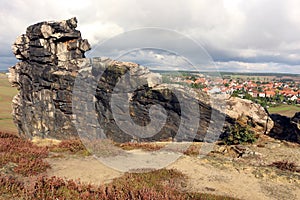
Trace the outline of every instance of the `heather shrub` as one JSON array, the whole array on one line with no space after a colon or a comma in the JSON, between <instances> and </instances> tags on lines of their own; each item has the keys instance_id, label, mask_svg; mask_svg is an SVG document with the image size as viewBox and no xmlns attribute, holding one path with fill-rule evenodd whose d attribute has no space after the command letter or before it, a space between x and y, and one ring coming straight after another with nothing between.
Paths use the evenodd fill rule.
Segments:
<instances>
[{"instance_id":1,"label":"heather shrub","mask_svg":"<svg viewBox=\"0 0 300 200\"><path fill-rule=\"evenodd\" d=\"M200 152L201 146L199 143L195 143L191 144L183 153L186 155L193 156L198 156Z\"/></svg>"},{"instance_id":2,"label":"heather shrub","mask_svg":"<svg viewBox=\"0 0 300 200\"><path fill-rule=\"evenodd\" d=\"M56 199L65 200L72 199L77 200L86 199L97 200L95 199L108 200L112 199L121 200L126 199L147 200L176 199L180 200L191 199L232 200L234 200L234 198L219 196L210 194L196 193L191 193L185 192L179 188L178 183L175 179L181 179L184 177L181 173L174 170L168 170L164 169L147 173L143 173L139 174L135 173L126 173L123 177L113 180L113 182L105 185L97 186L83 183L78 180L67 180L57 177L50 177L42 176L29 178L26 182L11 176L0 175L0 198L15 199L26 199L31 200L40 199L49 200Z\"/></svg>"},{"instance_id":3,"label":"heather shrub","mask_svg":"<svg viewBox=\"0 0 300 200\"><path fill-rule=\"evenodd\" d=\"M61 141L58 145L55 145L49 148L53 152L68 152L74 154L80 154L86 156L91 154L89 152L81 141L80 139L75 139L71 140L65 140Z\"/></svg>"},{"instance_id":4,"label":"heather shrub","mask_svg":"<svg viewBox=\"0 0 300 200\"><path fill-rule=\"evenodd\" d=\"M185 199L232 199L208 194L194 193L188 193L183 190L182 185L185 185L186 178L181 172L171 169L164 169L141 173L125 173L122 177L114 179L111 183L99 186L83 183L78 180L68 180L58 177L49 177L39 174L46 171L51 166L42 159L48 157L48 147L40 147L35 145L29 141L21 139L14 135L0 133L0 167L2 168L9 164L14 163L13 174L7 174L0 172L0 199L43 199L47 200L58 199L96 199L101 199L105 200L116 199L139 199L137 200L174 199L182 200ZM80 141L68 140L61 143L52 148L61 151L67 151L72 153L76 153L86 151L84 147ZM152 145L146 147L152 149Z\"/></svg>"},{"instance_id":5,"label":"heather shrub","mask_svg":"<svg viewBox=\"0 0 300 200\"><path fill-rule=\"evenodd\" d=\"M47 162L42 160L48 156L48 149L44 147L39 147L35 145L30 141L21 139L14 135L0 133L0 168L2 168L9 163L15 163L16 167L12 170L15 172L25 176L35 175L45 171L51 166Z\"/></svg>"}]
</instances>

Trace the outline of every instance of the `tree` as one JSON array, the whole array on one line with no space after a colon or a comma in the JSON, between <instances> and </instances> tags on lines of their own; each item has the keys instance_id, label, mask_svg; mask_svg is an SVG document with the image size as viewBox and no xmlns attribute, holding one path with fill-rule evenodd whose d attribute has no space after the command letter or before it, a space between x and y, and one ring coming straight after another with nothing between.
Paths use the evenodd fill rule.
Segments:
<instances>
[{"instance_id":1,"label":"tree","mask_svg":"<svg viewBox=\"0 0 300 200\"><path fill-rule=\"evenodd\" d=\"M199 83L200 84L194 83L193 84L192 82L191 87L197 89L201 89L205 88L205 86Z\"/></svg>"},{"instance_id":2,"label":"tree","mask_svg":"<svg viewBox=\"0 0 300 200\"><path fill-rule=\"evenodd\" d=\"M245 93L245 94L244 98L250 100L252 100L253 102L254 98L248 93Z\"/></svg>"},{"instance_id":3,"label":"tree","mask_svg":"<svg viewBox=\"0 0 300 200\"><path fill-rule=\"evenodd\" d=\"M190 81L191 80L194 82L198 79L193 75L190 77Z\"/></svg>"}]
</instances>

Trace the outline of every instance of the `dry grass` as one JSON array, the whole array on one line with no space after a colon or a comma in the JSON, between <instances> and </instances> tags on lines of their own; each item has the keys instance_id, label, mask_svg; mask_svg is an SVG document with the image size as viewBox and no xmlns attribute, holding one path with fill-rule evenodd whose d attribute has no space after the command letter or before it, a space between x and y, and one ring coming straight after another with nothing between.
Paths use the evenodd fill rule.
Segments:
<instances>
[{"instance_id":1,"label":"dry grass","mask_svg":"<svg viewBox=\"0 0 300 200\"><path fill-rule=\"evenodd\" d=\"M10 83L9 83L6 75L2 73L0 73L0 131L10 132L15 133L17 132L17 130L13 122L11 112L12 114L12 108L11 103L13 98L17 93L17 89L12 87L11 87Z\"/></svg>"},{"instance_id":2,"label":"dry grass","mask_svg":"<svg viewBox=\"0 0 300 200\"><path fill-rule=\"evenodd\" d=\"M286 171L296 172L300 173L300 167L295 164L295 163L287 161L288 160L284 160L282 161L278 161L274 162L268 166L270 166L275 167L281 170Z\"/></svg>"},{"instance_id":3,"label":"dry grass","mask_svg":"<svg viewBox=\"0 0 300 200\"><path fill-rule=\"evenodd\" d=\"M193 193L184 192L179 188L179 184L185 181L184 177L179 171L162 169L154 172L137 174L127 173L123 177L115 179L113 182L105 185L97 186L82 183L78 180L67 180L57 177L52 177L40 176L36 178L31 178L26 182L11 176L0 176L0 191L2 197L24 199L79 199L101 199L105 200L116 199L131 199L144 200L179 199L177 200L194 199L229 200L234 200L234 198L213 195L209 194Z\"/></svg>"},{"instance_id":4,"label":"dry grass","mask_svg":"<svg viewBox=\"0 0 300 200\"><path fill-rule=\"evenodd\" d=\"M90 155L90 152L89 152L81 141L82 140L76 139L72 139L74 140L64 140L60 142L57 144L49 146L50 150L50 151L55 152L66 152L74 154L86 156Z\"/></svg>"},{"instance_id":5,"label":"dry grass","mask_svg":"<svg viewBox=\"0 0 300 200\"><path fill-rule=\"evenodd\" d=\"M159 150L165 146L166 146L166 143L154 143L146 142L140 143L129 142L125 143L116 143L115 145L123 149L124 150L128 150L141 149L147 151L155 151Z\"/></svg>"},{"instance_id":6,"label":"dry grass","mask_svg":"<svg viewBox=\"0 0 300 200\"><path fill-rule=\"evenodd\" d=\"M58 145L61 143L61 140L54 139L44 138L45 139L38 137L32 137L34 138L30 141L34 144L38 146L46 147L49 146L47 147Z\"/></svg>"},{"instance_id":7,"label":"dry grass","mask_svg":"<svg viewBox=\"0 0 300 200\"><path fill-rule=\"evenodd\" d=\"M126 143L116 143L115 146L117 146L123 149L124 150L128 150L141 149L145 151L157 151L165 147L169 143L163 142L148 142L136 143L128 142ZM180 143L178 143L179 147L178 149L171 149L174 151L185 154L185 155L194 156L198 156L201 148L201 143L196 142L192 142L187 148L180 148Z\"/></svg>"}]
</instances>

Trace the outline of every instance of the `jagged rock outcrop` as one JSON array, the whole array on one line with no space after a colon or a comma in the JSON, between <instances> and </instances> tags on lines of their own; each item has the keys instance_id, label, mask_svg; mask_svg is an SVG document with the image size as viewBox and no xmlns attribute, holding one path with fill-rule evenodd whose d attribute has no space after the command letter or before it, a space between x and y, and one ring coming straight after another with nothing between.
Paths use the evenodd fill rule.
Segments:
<instances>
[{"instance_id":1,"label":"jagged rock outcrop","mask_svg":"<svg viewBox=\"0 0 300 200\"><path fill-rule=\"evenodd\" d=\"M119 142L134 140L162 140L173 138L180 140L203 140L207 132L221 131L228 130L228 127L235 123L248 126L258 134L267 133L273 127L273 122L263 108L249 101L236 98L224 100L224 108L214 108L211 103L211 97L202 92L177 86L162 84L160 75L152 73L146 68L134 63L121 62L102 58L86 59L84 53L90 49L89 43L81 38L80 32L76 30L77 20L74 18L59 22L43 22L28 27L26 33L20 36L13 45L13 51L17 58L23 61L10 68L10 81L14 86L18 87L19 93L13 100L13 117L20 134L25 137L37 136L44 137L50 137L60 139L78 137L78 130L94 138L105 136ZM225 119L223 130L209 129L210 124L216 124L224 118ZM152 107L154 105L160 105L165 110L160 112ZM142 128L156 121L149 129ZM78 79L83 81L82 85L76 86ZM163 127L159 129L160 121L164 121ZM155 134L142 135L146 132L152 132ZM128 101L128 109L123 105ZM83 128L74 124L84 124ZM178 135L178 131L183 133Z\"/></svg>"},{"instance_id":2,"label":"jagged rock outcrop","mask_svg":"<svg viewBox=\"0 0 300 200\"><path fill-rule=\"evenodd\" d=\"M286 140L288 141L300 143L300 112L297 112L294 116L290 118L291 117L284 116L277 114L271 114L271 117L274 122L274 126L270 132L269 135L277 139Z\"/></svg>"},{"instance_id":3,"label":"jagged rock outcrop","mask_svg":"<svg viewBox=\"0 0 300 200\"><path fill-rule=\"evenodd\" d=\"M76 76L76 71L79 70L79 64L84 56L84 52L91 48L87 40L83 40L79 31L75 29L77 25L76 17L68 20L59 22L43 22L28 27L26 33L18 37L12 47L13 52L18 59L23 61L8 69L10 73L9 80L13 85L18 87L19 93L13 100L13 115L16 126L17 125L20 135L28 137L35 135L62 138L67 138L76 135L76 131L72 122L72 109L71 105L72 93L72 86Z\"/></svg>"},{"instance_id":4,"label":"jagged rock outcrop","mask_svg":"<svg viewBox=\"0 0 300 200\"><path fill-rule=\"evenodd\" d=\"M226 101L227 108L226 109L226 114L230 117L228 118L232 118L242 126L247 126L251 127L252 130L257 133L269 133L272 128L273 128L274 124L272 120L266 112L264 108L258 104L255 103L250 100L237 98L238 97L232 97Z\"/></svg>"}]
</instances>

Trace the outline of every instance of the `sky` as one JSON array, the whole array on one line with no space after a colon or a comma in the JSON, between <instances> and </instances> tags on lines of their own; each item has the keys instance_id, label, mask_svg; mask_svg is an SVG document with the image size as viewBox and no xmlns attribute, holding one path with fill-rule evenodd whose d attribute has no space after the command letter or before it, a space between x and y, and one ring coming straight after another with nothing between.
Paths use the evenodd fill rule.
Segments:
<instances>
[{"instance_id":1,"label":"sky","mask_svg":"<svg viewBox=\"0 0 300 200\"><path fill-rule=\"evenodd\" d=\"M63 0L40 1L34 0L0 0L0 69L6 69L17 62L11 50L11 46L18 35L25 33L27 26L43 21L58 21L76 17L78 21L77 29L81 31L83 38L88 39L94 50L90 52L88 56L105 56L139 62L143 64L151 63L156 67L161 64L173 69L190 66L200 66L199 62L209 65L214 65L221 71L256 72L273 72L300 73L300 4L298 0L163 0Z\"/></svg>"}]
</instances>

